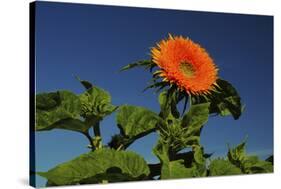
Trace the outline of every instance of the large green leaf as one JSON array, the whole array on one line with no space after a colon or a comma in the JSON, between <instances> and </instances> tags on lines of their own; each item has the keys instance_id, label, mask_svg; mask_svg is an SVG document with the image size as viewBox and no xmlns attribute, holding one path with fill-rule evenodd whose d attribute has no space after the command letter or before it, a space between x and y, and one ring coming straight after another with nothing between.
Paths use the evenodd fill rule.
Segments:
<instances>
[{"instance_id":1,"label":"large green leaf","mask_svg":"<svg viewBox=\"0 0 281 189\"><path fill-rule=\"evenodd\" d=\"M102 89L95 86L93 86L93 87L89 89L84 93L80 95L80 99L82 107L81 114L84 118L96 117L95 118L95 120L102 120L103 117L110 114L114 111L115 111L117 107L111 104L111 98L110 94L106 91Z\"/></svg>"},{"instance_id":2,"label":"large green leaf","mask_svg":"<svg viewBox=\"0 0 281 189\"><path fill-rule=\"evenodd\" d=\"M117 113L117 123L123 135L129 138L137 138L145 135L155 130L156 125L160 122L161 122L161 118L155 113L145 108L136 106L124 105L120 107L118 112Z\"/></svg>"},{"instance_id":3,"label":"large green leaf","mask_svg":"<svg viewBox=\"0 0 281 189\"><path fill-rule=\"evenodd\" d=\"M212 161L211 162L209 166L209 172L210 176L218 176L231 175L235 175L242 174L241 169L240 169L234 165L229 161L224 159L216 159Z\"/></svg>"},{"instance_id":4,"label":"large green leaf","mask_svg":"<svg viewBox=\"0 0 281 189\"><path fill-rule=\"evenodd\" d=\"M149 168L144 159L140 156L133 152L127 151L117 151L110 149L100 149L95 151L84 154L68 162L59 165L52 169L47 172L38 172L37 174L45 178L54 185L68 185L90 183L99 183L103 181L114 182L120 181L137 180L141 180L146 178L149 174Z\"/></svg>"},{"instance_id":5,"label":"large green leaf","mask_svg":"<svg viewBox=\"0 0 281 189\"><path fill-rule=\"evenodd\" d=\"M76 131L83 132L87 130L87 126L80 120L80 114L81 106L79 98L74 94L68 91L57 91L59 92L46 93L36 94L36 131L42 131L54 129L64 129Z\"/></svg>"}]
</instances>

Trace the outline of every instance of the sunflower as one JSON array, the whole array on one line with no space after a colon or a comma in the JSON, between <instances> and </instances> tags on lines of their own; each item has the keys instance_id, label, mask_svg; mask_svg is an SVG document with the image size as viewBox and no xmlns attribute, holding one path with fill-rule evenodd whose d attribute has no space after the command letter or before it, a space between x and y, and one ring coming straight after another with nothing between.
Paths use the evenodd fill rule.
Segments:
<instances>
[{"instance_id":1,"label":"sunflower","mask_svg":"<svg viewBox=\"0 0 281 189\"><path fill-rule=\"evenodd\" d=\"M180 36L175 36L169 35L169 39L160 41L157 46L152 48L151 51L152 61L161 69L156 72L163 80L163 81L168 83L177 85L178 88L185 91L189 94L196 95L204 95L208 94L213 90L216 85L216 81L218 77L218 69L209 55L207 51L198 44L192 41L191 39Z\"/></svg>"}]
</instances>

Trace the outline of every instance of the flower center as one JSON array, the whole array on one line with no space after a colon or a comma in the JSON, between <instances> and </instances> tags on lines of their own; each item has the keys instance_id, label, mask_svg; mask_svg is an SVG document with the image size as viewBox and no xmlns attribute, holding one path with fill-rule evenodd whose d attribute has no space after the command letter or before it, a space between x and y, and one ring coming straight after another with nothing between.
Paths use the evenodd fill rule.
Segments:
<instances>
[{"instance_id":1,"label":"flower center","mask_svg":"<svg viewBox=\"0 0 281 189\"><path fill-rule=\"evenodd\" d=\"M186 61L184 61L180 63L179 68L184 75L189 78L193 77L195 73L195 71L193 65Z\"/></svg>"}]
</instances>

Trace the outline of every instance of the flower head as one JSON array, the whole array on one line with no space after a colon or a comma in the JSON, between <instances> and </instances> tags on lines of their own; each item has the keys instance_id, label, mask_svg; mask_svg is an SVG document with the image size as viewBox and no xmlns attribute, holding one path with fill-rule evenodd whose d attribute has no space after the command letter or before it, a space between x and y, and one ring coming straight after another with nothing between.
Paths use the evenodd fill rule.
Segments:
<instances>
[{"instance_id":1,"label":"flower head","mask_svg":"<svg viewBox=\"0 0 281 189\"><path fill-rule=\"evenodd\" d=\"M161 69L158 72L159 76L163 78L163 82L164 81L177 85L181 90L185 90L187 93L197 95L204 94L208 94L213 89L217 79L218 70L212 59L209 55L204 48L190 39L179 36L175 36L169 35L169 37L167 40L163 40L157 44L157 47L153 47L151 51L152 57L152 61Z\"/></svg>"}]
</instances>

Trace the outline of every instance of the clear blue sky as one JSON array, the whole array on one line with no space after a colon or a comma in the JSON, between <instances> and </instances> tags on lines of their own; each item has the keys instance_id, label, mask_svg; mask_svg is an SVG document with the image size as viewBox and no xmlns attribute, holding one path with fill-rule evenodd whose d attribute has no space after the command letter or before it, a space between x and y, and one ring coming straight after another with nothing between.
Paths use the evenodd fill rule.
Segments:
<instances>
[{"instance_id":1,"label":"clear blue sky","mask_svg":"<svg viewBox=\"0 0 281 189\"><path fill-rule=\"evenodd\" d=\"M118 7L59 3L37 2L36 19L36 92L49 92L64 89L80 93L84 90L74 77L76 75L83 79L88 80L110 92L114 105L129 104L143 106L153 110L159 112L157 97L152 91L141 93L151 76L141 69L137 69L121 73L117 72L121 67L137 60L149 59L150 48L157 42L169 34L187 36L206 48L220 69L219 75L233 84L239 92L246 107L244 114L236 121L231 117L210 117L208 123L204 128L201 141L207 153L215 152L215 156L225 155L227 151L226 143L233 145L238 143L248 135L247 151L264 158L273 153L273 18L269 16L261 16L182 11ZM81 134L69 131L55 130L53 131L36 133L36 171L46 171L60 163L64 162L88 151L87 147L88 141ZM142 154L148 162L157 162L150 149L155 145L157 134L152 134L131 145L130 149ZM118 132L115 122L115 114L101 122L101 130L104 142L108 142L111 136ZM38 176L37 186L45 185L45 180Z\"/></svg>"}]
</instances>

